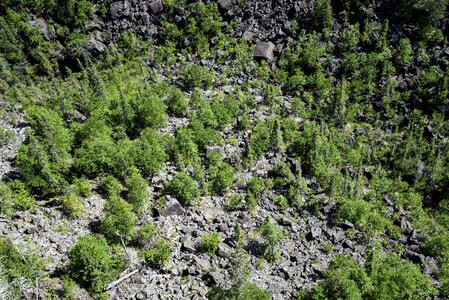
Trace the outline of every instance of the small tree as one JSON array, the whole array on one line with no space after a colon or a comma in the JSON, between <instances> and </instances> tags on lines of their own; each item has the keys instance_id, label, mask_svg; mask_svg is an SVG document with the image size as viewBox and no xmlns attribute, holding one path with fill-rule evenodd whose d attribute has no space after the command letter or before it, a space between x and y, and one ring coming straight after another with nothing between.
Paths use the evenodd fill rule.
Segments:
<instances>
[{"instance_id":1,"label":"small tree","mask_svg":"<svg viewBox=\"0 0 449 300\"><path fill-rule=\"evenodd\" d=\"M244 251L241 247L237 247L235 252L233 254L231 260L231 268L229 274L232 284L231 288L231 292L235 298L237 300L241 299L241 297L244 292L244 290L248 283L248 280L251 274L249 267L249 261L247 256Z\"/></svg>"},{"instance_id":2,"label":"small tree","mask_svg":"<svg viewBox=\"0 0 449 300\"><path fill-rule=\"evenodd\" d=\"M259 226L259 231L262 236L266 241L264 256L268 259L266 260L272 261L278 258L279 254L277 252L277 246L284 238L283 232L272 223L271 219L268 215L260 228Z\"/></svg>"}]
</instances>

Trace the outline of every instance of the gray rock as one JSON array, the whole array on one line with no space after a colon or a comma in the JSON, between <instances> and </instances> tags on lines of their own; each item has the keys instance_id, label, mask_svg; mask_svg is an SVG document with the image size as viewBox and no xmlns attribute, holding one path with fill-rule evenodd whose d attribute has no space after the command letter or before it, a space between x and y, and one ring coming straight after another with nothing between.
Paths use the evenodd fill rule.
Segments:
<instances>
[{"instance_id":1,"label":"gray rock","mask_svg":"<svg viewBox=\"0 0 449 300\"><path fill-rule=\"evenodd\" d=\"M46 21L42 19L37 19L33 21L30 21L29 23L30 25L36 27L42 31L43 36L46 41L51 40L53 37L54 39L54 33L52 25L51 28L53 30L49 30L49 27Z\"/></svg>"},{"instance_id":2,"label":"gray rock","mask_svg":"<svg viewBox=\"0 0 449 300\"><path fill-rule=\"evenodd\" d=\"M195 257L195 259L194 259L197 266L201 268L202 270L206 271L210 269L211 267L211 265L208 260Z\"/></svg>"},{"instance_id":3,"label":"gray rock","mask_svg":"<svg viewBox=\"0 0 449 300\"><path fill-rule=\"evenodd\" d=\"M222 154L224 153L224 149L222 147L214 146L210 146L212 147L207 147L206 152L206 154L207 156L214 152L221 155Z\"/></svg>"},{"instance_id":4,"label":"gray rock","mask_svg":"<svg viewBox=\"0 0 449 300\"><path fill-rule=\"evenodd\" d=\"M219 243L217 252L218 256L226 258L229 257L232 252L232 248L226 244L224 243Z\"/></svg>"},{"instance_id":5,"label":"gray rock","mask_svg":"<svg viewBox=\"0 0 449 300\"><path fill-rule=\"evenodd\" d=\"M91 53L93 57L97 57L98 56L105 51L106 47L103 43L97 40L93 37L91 36L88 43L88 49L90 53Z\"/></svg>"},{"instance_id":6,"label":"gray rock","mask_svg":"<svg viewBox=\"0 0 449 300\"><path fill-rule=\"evenodd\" d=\"M154 14L157 14L163 11L164 7L163 8L163 4L161 0L157 0L149 4L150 8Z\"/></svg>"},{"instance_id":7,"label":"gray rock","mask_svg":"<svg viewBox=\"0 0 449 300\"><path fill-rule=\"evenodd\" d=\"M249 30L245 30L247 31L244 31L242 35L242 39L246 40L247 41L251 41L253 37L253 33Z\"/></svg>"},{"instance_id":8,"label":"gray rock","mask_svg":"<svg viewBox=\"0 0 449 300\"><path fill-rule=\"evenodd\" d=\"M170 196L167 196L167 201L165 204L164 208L158 210L159 215L163 216L182 215L185 213L185 209L182 206L178 201L177 199Z\"/></svg>"},{"instance_id":9,"label":"gray rock","mask_svg":"<svg viewBox=\"0 0 449 300\"><path fill-rule=\"evenodd\" d=\"M272 61L274 57L273 52L275 48L275 45L271 42L261 42L257 44L256 45L253 52L254 56L255 57L262 58L266 59L271 62Z\"/></svg>"},{"instance_id":10,"label":"gray rock","mask_svg":"<svg viewBox=\"0 0 449 300\"><path fill-rule=\"evenodd\" d=\"M191 240L189 239L182 244L181 250L187 252L191 253L195 253L196 252L196 248L197 244Z\"/></svg>"},{"instance_id":11,"label":"gray rock","mask_svg":"<svg viewBox=\"0 0 449 300\"><path fill-rule=\"evenodd\" d=\"M119 19L128 16L130 12L130 5L128 1L117 1L110 4L110 12L112 19Z\"/></svg>"},{"instance_id":12,"label":"gray rock","mask_svg":"<svg viewBox=\"0 0 449 300\"><path fill-rule=\"evenodd\" d=\"M322 231L321 228L317 227L313 227L306 236L306 239L310 241L310 240L314 240L320 237Z\"/></svg>"},{"instance_id":13,"label":"gray rock","mask_svg":"<svg viewBox=\"0 0 449 300\"><path fill-rule=\"evenodd\" d=\"M220 8L224 10L229 10L234 4L235 6L235 1L233 0L219 0L217 1Z\"/></svg>"},{"instance_id":14,"label":"gray rock","mask_svg":"<svg viewBox=\"0 0 449 300\"><path fill-rule=\"evenodd\" d=\"M423 269L423 273L428 275L433 274L437 269L438 271L438 265L435 259L434 258L431 258L427 259L427 266Z\"/></svg>"},{"instance_id":15,"label":"gray rock","mask_svg":"<svg viewBox=\"0 0 449 300\"><path fill-rule=\"evenodd\" d=\"M144 12L144 14L143 12L141 16L142 18L142 23L145 25L149 25L150 23L150 15L148 13Z\"/></svg>"}]
</instances>

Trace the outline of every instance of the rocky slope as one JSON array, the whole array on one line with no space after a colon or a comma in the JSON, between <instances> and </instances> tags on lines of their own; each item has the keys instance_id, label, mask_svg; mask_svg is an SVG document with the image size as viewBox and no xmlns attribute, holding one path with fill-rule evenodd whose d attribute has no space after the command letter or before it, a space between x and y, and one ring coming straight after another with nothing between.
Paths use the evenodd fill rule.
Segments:
<instances>
[{"instance_id":1,"label":"rocky slope","mask_svg":"<svg viewBox=\"0 0 449 300\"><path fill-rule=\"evenodd\" d=\"M406 210L388 198L383 199L387 215L401 231L398 240L382 233L377 239L369 238L354 224L346 220L341 223L335 222L338 204L328 191L322 188L313 175L303 172L301 163L291 153L269 150L250 166L236 170L233 187L224 195L203 196L201 202L185 208L174 198L168 197L168 201L153 214L149 212L140 217L138 224L150 222L158 225L158 235L171 242L173 251L169 264L161 272L150 267L137 255L137 249L129 247L128 267L122 274L137 270L138 272L109 291L110 299L205 299L212 284L229 289L230 257L236 245L234 237L237 222L242 225L246 240L243 247L250 256L251 282L268 291L273 299L295 299L299 290L308 290L325 277L329 261L338 254L345 254L361 264L368 249L378 248L381 240L380 253L395 252L400 248L402 257L422 266L423 273L427 274L435 287L440 286L436 274L440 264L439 258L428 256ZM99 191L100 178L91 179L92 195L85 199L85 213L79 218L68 217L62 210L57 199L38 199L32 210L17 211L10 217L0 218L0 233L11 239L15 245L34 250L47 261L46 270L55 281L44 282L26 296L31 299L36 292L43 298L50 289L58 299L62 297L62 286L58 278L66 272L68 252L81 236L100 232L99 225L104 216L103 207L107 200ZM225 31L229 24L238 24L232 34L232 38L243 39L253 46L252 52L257 61L267 61L270 74L278 68L279 59L295 42L295 27L317 28L312 16L313 2L284 0L268 1L249 1L219 0L218 4ZM128 30L145 39L153 39L156 50L165 38L161 22L165 20L180 27L186 24L186 9L191 3L177 7L172 14L162 0L150 1L112 1L107 15L93 14L81 29L88 37L87 47L81 51L95 61L115 43L117 37ZM288 162L293 175L302 174L310 192L303 195L302 203L313 203L283 210L273 200L278 193L275 186L261 195L257 209L251 212L244 209L228 210L227 202L230 195L246 195L248 181L252 178L273 178L273 169L278 161ZM0 146L0 178L17 178L14 159L19 147L24 141L29 126L18 106L13 111L3 98L0 128L13 132L15 137L12 142ZM182 88L188 98L192 93L186 89L179 71L187 65L200 65L219 77L233 61L229 57L221 64L211 58L179 53L177 62L169 67L154 61L142 62L156 74L156 78ZM251 136L250 132L239 133L232 124L219 132L223 141L236 140L234 144L208 146L206 153L217 152L235 166L246 153L245 148ZM371 12L361 8L352 13L349 18L362 18L373 13L379 25L387 18L392 21L387 36L395 45L399 39L412 36L413 25L395 22L395 16L387 11L388 1L375 1ZM255 229L261 226L268 215L287 236L279 245L280 258L271 264L261 259L261 239ZM255 63L236 73L225 82L215 82L213 88L227 94L235 94L237 86L258 79ZM169 162L149 181L150 204L164 195L164 186L178 171L174 162ZM222 239L216 255L211 256L197 251L201 236L217 231ZM54 42L57 38L55 32L56 22L35 17L31 24L40 28L46 41ZM402 69L396 79L401 89L406 90L419 72L419 64ZM170 116L166 125L157 132L174 136L177 128L186 127L189 121L186 117ZM269 107L261 106L249 112L249 121L264 120L275 114ZM449 55L449 49L437 45L432 48L431 59L442 66ZM249 86L249 93L254 95L255 104L263 104L268 95L263 87ZM347 24L336 22L328 40L336 46ZM341 72L342 57L337 54L327 67L335 74ZM281 95L279 107L291 107L293 95ZM291 114L284 117L301 125L304 121L299 116ZM185 37L179 40L179 48L188 47L192 41ZM88 293L81 288L77 291L79 299L88 299ZM75 62L65 59L61 52L60 63L70 67ZM441 103L437 110L446 113L449 105L447 101ZM406 113L413 107L419 107L420 103L407 104L403 105ZM194 168L187 167L186 172L194 178ZM367 135L360 127L355 136ZM218 41L211 40L212 49ZM443 19L441 27L446 31ZM371 171L365 170L368 177Z\"/></svg>"}]
</instances>

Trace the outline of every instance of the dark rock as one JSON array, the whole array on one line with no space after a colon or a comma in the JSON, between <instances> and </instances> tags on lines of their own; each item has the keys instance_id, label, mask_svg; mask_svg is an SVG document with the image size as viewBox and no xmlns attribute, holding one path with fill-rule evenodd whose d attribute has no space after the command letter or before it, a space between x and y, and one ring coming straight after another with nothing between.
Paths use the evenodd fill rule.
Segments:
<instances>
[{"instance_id":1,"label":"dark rock","mask_svg":"<svg viewBox=\"0 0 449 300\"><path fill-rule=\"evenodd\" d=\"M352 241L347 239L347 240L344 241L342 245L343 245L344 248L354 249L354 245L353 245Z\"/></svg>"},{"instance_id":2,"label":"dark rock","mask_svg":"<svg viewBox=\"0 0 449 300\"><path fill-rule=\"evenodd\" d=\"M232 252L232 248L226 244L224 243L219 243L217 252L218 256L226 258L229 257Z\"/></svg>"},{"instance_id":3,"label":"dark rock","mask_svg":"<svg viewBox=\"0 0 449 300\"><path fill-rule=\"evenodd\" d=\"M354 224L346 220L344 221L340 224L340 227L345 230L350 229L354 229Z\"/></svg>"},{"instance_id":4,"label":"dark rock","mask_svg":"<svg viewBox=\"0 0 449 300\"><path fill-rule=\"evenodd\" d=\"M164 7L163 8L163 4L161 0L157 0L149 4L150 8L154 14L157 14L163 11Z\"/></svg>"},{"instance_id":5,"label":"dark rock","mask_svg":"<svg viewBox=\"0 0 449 300\"><path fill-rule=\"evenodd\" d=\"M32 234L36 232L37 232L37 230L36 226L32 226L30 227L26 230L27 235L28 234Z\"/></svg>"},{"instance_id":6,"label":"dark rock","mask_svg":"<svg viewBox=\"0 0 449 300\"><path fill-rule=\"evenodd\" d=\"M255 57L262 58L266 59L271 62L272 61L274 57L273 52L275 48L275 46L273 43L269 42L261 42L257 44L256 45L253 52L254 56Z\"/></svg>"},{"instance_id":7,"label":"dark rock","mask_svg":"<svg viewBox=\"0 0 449 300\"><path fill-rule=\"evenodd\" d=\"M400 226L401 226L402 233L408 236L411 235L414 229L411 223L404 218L403 219L402 217Z\"/></svg>"},{"instance_id":8,"label":"dark rock","mask_svg":"<svg viewBox=\"0 0 449 300\"><path fill-rule=\"evenodd\" d=\"M418 238L418 234L416 230L413 230L412 234L411 235L408 240L408 243L412 245L420 245L420 242Z\"/></svg>"},{"instance_id":9,"label":"dark rock","mask_svg":"<svg viewBox=\"0 0 449 300\"><path fill-rule=\"evenodd\" d=\"M402 255L404 259L405 258L410 260L414 263L423 263L425 260L425 256L416 252L412 251L408 249L404 251Z\"/></svg>"},{"instance_id":10,"label":"dark rock","mask_svg":"<svg viewBox=\"0 0 449 300\"><path fill-rule=\"evenodd\" d=\"M117 1L110 4L110 12L112 19L120 19L120 18L128 16L130 12L130 5L128 1Z\"/></svg>"},{"instance_id":11,"label":"dark rock","mask_svg":"<svg viewBox=\"0 0 449 300\"><path fill-rule=\"evenodd\" d=\"M282 218L280 223L282 224L280 225L286 226L290 226L292 225L292 221L291 218L287 217L289 216L284 215Z\"/></svg>"},{"instance_id":12,"label":"dark rock","mask_svg":"<svg viewBox=\"0 0 449 300\"><path fill-rule=\"evenodd\" d=\"M165 196L167 197L167 201L165 204L164 208L158 210L159 215L163 216L182 215L185 213L185 209L182 206L178 201L177 199L170 196Z\"/></svg>"},{"instance_id":13,"label":"dark rock","mask_svg":"<svg viewBox=\"0 0 449 300\"><path fill-rule=\"evenodd\" d=\"M295 174L301 174L302 172L301 166L300 162L296 159L292 158L290 159L289 160L290 164L290 168L294 175Z\"/></svg>"},{"instance_id":14,"label":"dark rock","mask_svg":"<svg viewBox=\"0 0 449 300\"><path fill-rule=\"evenodd\" d=\"M294 277L292 276L294 275L291 269L286 267L281 267L279 271L280 271L281 275L285 280L288 280Z\"/></svg>"}]
</instances>

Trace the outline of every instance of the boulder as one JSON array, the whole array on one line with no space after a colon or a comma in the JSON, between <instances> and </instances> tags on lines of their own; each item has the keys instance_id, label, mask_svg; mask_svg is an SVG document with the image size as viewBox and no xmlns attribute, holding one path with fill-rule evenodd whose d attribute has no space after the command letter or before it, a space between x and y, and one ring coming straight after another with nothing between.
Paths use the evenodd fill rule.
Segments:
<instances>
[{"instance_id":1,"label":"boulder","mask_svg":"<svg viewBox=\"0 0 449 300\"><path fill-rule=\"evenodd\" d=\"M229 257L232 252L232 248L226 244L221 242L222 243L219 243L217 252L218 256L226 258Z\"/></svg>"},{"instance_id":2,"label":"boulder","mask_svg":"<svg viewBox=\"0 0 449 300\"><path fill-rule=\"evenodd\" d=\"M167 200L163 208L157 210L160 216L164 216L183 215L185 212L185 210L176 198L170 196L166 196Z\"/></svg>"},{"instance_id":3,"label":"boulder","mask_svg":"<svg viewBox=\"0 0 449 300\"><path fill-rule=\"evenodd\" d=\"M196 251L196 246L197 246L195 242L194 243L191 239L187 239L182 245L181 250L187 252L191 253L195 253Z\"/></svg>"},{"instance_id":4,"label":"boulder","mask_svg":"<svg viewBox=\"0 0 449 300\"><path fill-rule=\"evenodd\" d=\"M155 14L157 14L163 11L164 7L163 8L163 4L161 0L156 0L149 4L151 11Z\"/></svg>"},{"instance_id":5,"label":"boulder","mask_svg":"<svg viewBox=\"0 0 449 300\"><path fill-rule=\"evenodd\" d=\"M218 0L217 2L220 8L227 11L228 10L233 6L235 5L235 1L233 0Z\"/></svg>"},{"instance_id":6,"label":"boulder","mask_svg":"<svg viewBox=\"0 0 449 300\"><path fill-rule=\"evenodd\" d=\"M88 42L88 50L92 57L97 57L102 53L105 51L106 47L103 43L97 40L93 37L91 35L91 37Z\"/></svg>"},{"instance_id":7,"label":"boulder","mask_svg":"<svg viewBox=\"0 0 449 300\"><path fill-rule=\"evenodd\" d=\"M119 19L128 16L130 12L130 5L128 1L117 1L110 4L110 12L112 19Z\"/></svg>"},{"instance_id":8,"label":"boulder","mask_svg":"<svg viewBox=\"0 0 449 300\"><path fill-rule=\"evenodd\" d=\"M306 239L310 241L313 240L317 239L321 234L321 232L322 232L320 227L313 227L306 236Z\"/></svg>"},{"instance_id":9,"label":"boulder","mask_svg":"<svg viewBox=\"0 0 449 300\"><path fill-rule=\"evenodd\" d=\"M273 60L274 56L273 52L275 48L275 45L271 42L261 42L257 44L256 45L253 52L254 56L254 57L261 58L265 59L271 62Z\"/></svg>"}]
</instances>

